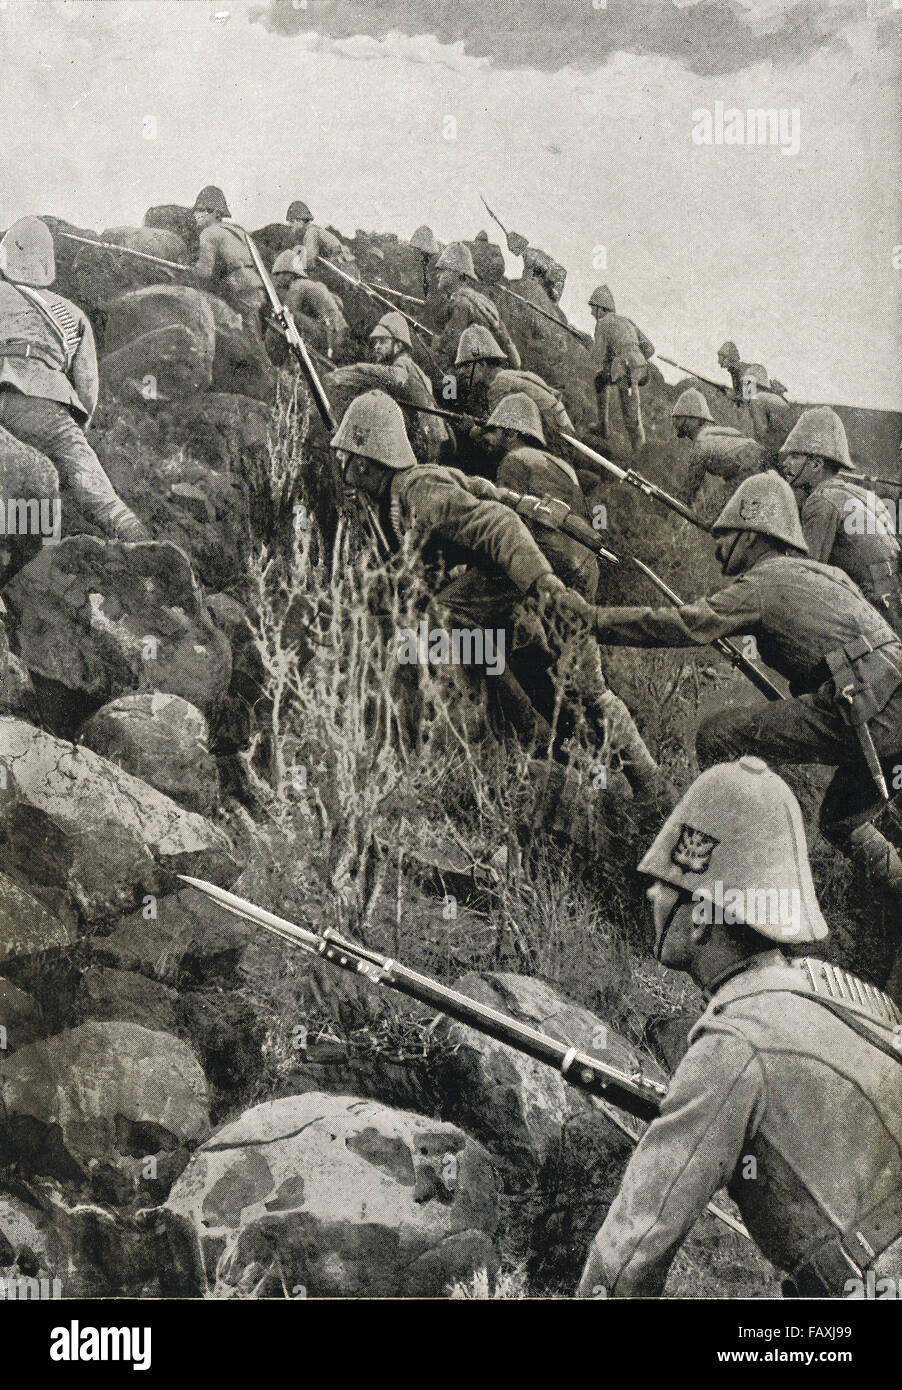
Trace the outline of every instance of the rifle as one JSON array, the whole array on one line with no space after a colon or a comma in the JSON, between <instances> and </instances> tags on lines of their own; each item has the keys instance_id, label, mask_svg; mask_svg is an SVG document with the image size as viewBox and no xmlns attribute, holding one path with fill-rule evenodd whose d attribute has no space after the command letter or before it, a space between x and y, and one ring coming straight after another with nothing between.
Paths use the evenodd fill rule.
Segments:
<instances>
[{"instance_id":1,"label":"rifle","mask_svg":"<svg viewBox=\"0 0 902 1390\"><path fill-rule=\"evenodd\" d=\"M498 217L489 206L483 195L480 193L479 195L482 202L493 221L497 224L504 234L506 239L510 236L508 232Z\"/></svg>"},{"instance_id":2,"label":"rifle","mask_svg":"<svg viewBox=\"0 0 902 1390\"><path fill-rule=\"evenodd\" d=\"M530 494L521 494L506 488L499 488L503 501L512 506L518 514L546 528L560 531L576 540L602 558L613 564L620 564L619 557L603 545L593 527L584 519L574 515L564 502L551 496L537 497Z\"/></svg>"},{"instance_id":3,"label":"rifle","mask_svg":"<svg viewBox=\"0 0 902 1390\"><path fill-rule=\"evenodd\" d=\"M283 305L257 248L249 233L242 229L242 233L256 270L269 300L272 313L292 352L301 369L323 423L331 436L337 432L338 425L327 396L306 346L290 310ZM388 557L390 550L384 532L369 507L361 503L355 510L383 559ZM342 474L335 455L329 449L336 503L339 508L346 504Z\"/></svg>"},{"instance_id":4,"label":"rifle","mask_svg":"<svg viewBox=\"0 0 902 1390\"><path fill-rule=\"evenodd\" d=\"M367 282L362 279L356 279L325 258L321 257L318 263L328 268L341 278L353 286L360 289L371 298L386 306L391 310L400 314L419 332L426 335L430 339L436 336L435 332L421 323L376 290Z\"/></svg>"},{"instance_id":5,"label":"rifle","mask_svg":"<svg viewBox=\"0 0 902 1390\"><path fill-rule=\"evenodd\" d=\"M377 952L342 937L329 928L319 934L307 930L206 881L179 874L181 880L235 916L260 927L297 948L364 979L376 986L384 985L558 1070L567 1082L581 1090L636 1144L637 1136L617 1117L617 1108L642 1121L651 1121L657 1116L668 1087L638 1070L628 1074L507 1015ZM711 1201L707 1209L737 1234L750 1238L744 1225Z\"/></svg>"},{"instance_id":6,"label":"rifle","mask_svg":"<svg viewBox=\"0 0 902 1390\"><path fill-rule=\"evenodd\" d=\"M193 265L188 265L129 248L117 243L108 243L70 233L59 232L56 234L62 238L108 251L114 251L165 267L182 271L193 271Z\"/></svg>"},{"instance_id":7,"label":"rifle","mask_svg":"<svg viewBox=\"0 0 902 1390\"><path fill-rule=\"evenodd\" d=\"M857 481L890 486L902 490L902 478L892 478L876 475L870 475L854 470L842 469L839 476L851 482Z\"/></svg>"},{"instance_id":8,"label":"rifle","mask_svg":"<svg viewBox=\"0 0 902 1390\"><path fill-rule=\"evenodd\" d=\"M741 404L741 398L738 398L733 388L690 369L662 354L658 353L656 355L659 359L690 376L707 384L725 395L737 405Z\"/></svg>"},{"instance_id":9,"label":"rifle","mask_svg":"<svg viewBox=\"0 0 902 1390\"><path fill-rule=\"evenodd\" d=\"M751 661L730 638L716 638L709 644L716 650L727 658L735 668L739 670L771 701L782 700L786 698L782 691ZM634 563L676 607L684 606L683 600L650 567L633 555Z\"/></svg>"},{"instance_id":10,"label":"rifle","mask_svg":"<svg viewBox=\"0 0 902 1390\"><path fill-rule=\"evenodd\" d=\"M387 986L557 1069L569 1083L592 1095L604 1098L640 1120L654 1120L667 1087L637 1070L631 1075L533 1028L374 951L334 933L330 927L320 934L304 929L206 881L179 874L180 879L237 916L338 967L362 976L372 984Z\"/></svg>"},{"instance_id":11,"label":"rifle","mask_svg":"<svg viewBox=\"0 0 902 1390\"><path fill-rule=\"evenodd\" d=\"M539 315L553 323L558 327L568 332L578 340L585 350L589 351L583 339L583 335L568 323L561 320L549 312L542 309L523 296L515 292L499 282L497 282L494 287Z\"/></svg>"},{"instance_id":12,"label":"rifle","mask_svg":"<svg viewBox=\"0 0 902 1390\"><path fill-rule=\"evenodd\" d=\"M710 533L710 528L694 511L667 492L648 480L632 469L624 470L574 437L562 432L560 436L576 450L587 458L600 465L620 481L627 483L641 492L648 498L661 502L681 517L707 533Z\"/></svg>"}]
</instances>

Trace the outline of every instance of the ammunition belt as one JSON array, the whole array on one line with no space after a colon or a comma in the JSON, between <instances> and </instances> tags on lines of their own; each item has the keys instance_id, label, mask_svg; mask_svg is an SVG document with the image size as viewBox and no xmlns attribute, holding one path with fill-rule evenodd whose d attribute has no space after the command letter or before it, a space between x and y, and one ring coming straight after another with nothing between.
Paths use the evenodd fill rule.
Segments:
<instances>
[{"instance_id":1,"label":"ammunition belt","mask_svg":"<svg viewBox=\"0 0 902 1390\"><path fill-rule=\"evenodd\" d=\"M51 350L24 340L0 341L0 358L9 358L36 359L49 368L59 371L64 371L64 365L58 358L53 356Z\"/></svg>"},{"instance_id":2,"label":"ammunition belt","mask_svg":"<svg viewBox=\"0 0 902 1390\"><path fill-rule=\"evenodd\" d=\"M872 984L837 966L815 957L805 957L792 962L793 967L803 973L814 994L828 1000L834 1000L843 1005L891 1027L902 1025L902 1013L889 994Z\"/></svg>"},{"instance_id":3,"label":"ammunition belt","mask_svg":"<svg viewBox=\"0 0 902 1390\"><path fill-rule=\"evenodd\" d=\"M863 1279L865 1272L902 1234L902 1191L895 1191L862 1216L858 1217L842 1232L834 1232L820 1243L792 1270L790 1291L797 1296L806 1297L838 1296L844 1292L845 1283L851 1278Z\"/></svg>"}]
</instances>

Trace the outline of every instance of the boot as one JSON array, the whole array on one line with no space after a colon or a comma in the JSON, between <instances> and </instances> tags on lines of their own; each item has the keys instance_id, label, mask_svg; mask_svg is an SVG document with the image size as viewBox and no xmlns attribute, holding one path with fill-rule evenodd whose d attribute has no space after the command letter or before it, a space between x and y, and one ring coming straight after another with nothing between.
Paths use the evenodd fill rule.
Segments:
<instances>
[{"instance_id":1,"label":"boot","mask_svg":"<svg viewBox=\"0 0 902 1390\"><path fill-rule=\"evenodd\" d=\"M625 703L610 690L605 690L595 701L596 711L601 711L604 727L612 746L621 759L623 771L637 799L655 802L664 811L669 812L677 802L676 790L654 759L646 745Z\"/></svg>"},{"instance_id":2,"label":"boot","mask_svg":"<svg viewBox=\"0 0 902 1390\"><path fill-rule=\"evenodd\" d=\"M902 905L902 860L894 847L876 827L868 823L854 830L849 837L849 846L851 857L879 890L894 898Z\"/></svg>"}]
</instances>

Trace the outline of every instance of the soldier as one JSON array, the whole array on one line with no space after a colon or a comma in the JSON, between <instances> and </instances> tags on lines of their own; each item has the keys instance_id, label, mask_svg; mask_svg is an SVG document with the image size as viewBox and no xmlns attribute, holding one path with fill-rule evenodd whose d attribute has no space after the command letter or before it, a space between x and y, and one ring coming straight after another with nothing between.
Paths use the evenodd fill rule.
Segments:
<instances>
[{"instance_id":1,"label":"soldier","mask_svg":"<svg viewBox=\"0 0 902 1390\"><path fill-rule=\"evenodd\" d=\"M653 881L648 893L655 927L655 957L666 966L689 973L708 1001L660 1109L632 1157L615 1200L590 1250L577 1295L584 1297L656 1297L662 1293L672 1259L708 1202L725 1182L763 1255L790 1277L782 1285L786 1296L864 1297L868 1274L902 1281L902 1056L898 1044L902 1015L887 994L814 956L789 959L784 947L821 941L829 932L815 897L800 807L789 788L760 758L745 756L739 762L711 767L692 784L637 867ZM725 892L735 906L723 911Z\"/></svg>"},{"instance_id":2,"label":"soldier","mask_svg":"<svg viewBox=\"0 0 902 1390\"><path fill-rule=\"evenodd\" d=\"M304 265L304 258L295 250L285 250L277 257L272 267L272 277L280 298L296 319L311 320L321 328L327 355L331 359L344 344L348 330L341 299L322 284L309 278ZM283 338L271 327L266 334L266 345L271 357L279 365L286 360L287 352Z\"/></svg>"},{"instance_id":3,"label":"soldier","mask_svg":"<svg viewBox=\"0 0 902 1390\"><path fill-rule=\"evenodd\" d=\"M515 232L507 233L507 246L512 255L523 258L523 274L521 278L521 292L526 292L529 298L534 299L527 291L533 284L542 292L538 305L555 314L561 322L566 322L566 317L558 307L565 286L567 273L566 269L546 252L529 244L528 239Z\"/></svg>"},{"instance_id":4,"label":"soldier","mask_svg":"<svg viewBox=\"0 0 902 1390\"><path fill-rule=\"evenodd\" d=\"M471 627L503 629L509 652L518 610L527 595L553 606L566 622L585 622L592 611L579 594L566 587L520 517L506 505L514 499L484 478L468 477L454 469L430 465L419 466L408 441L399 407L382 391L371 391L353 400L331 442L344 471L348 490L361 492L393 550L404 546L410 538L420 546L420 563L428 584L461 562L468 565L464 573L442 584L433 597L452 621ZM523 738L546 739L550 730L509 668L497 684L506 719ZM624 769L638 793L661 791L658 769L645 750L646 763ZM607 715L613 726L621 719L635 730L628 710L607 691Z\"/></svg>"},{"instance_id":5,"label":"soldier","mask_svg":"<svg viewBox=\"0 0 902 1390\"><path fill-rule=\"evenodd\" d=\"M902 861L887 839L869 822L883 803L879 778L893 779L894 768L902 764L902 641L842 569L810 559L791 488L780 476L768 471L744 480L712 527L722 573L734 581L716 594L675 608L598 608L594 630L601 644L644 646L701 646L728 635L754 636L763 661L790 681L791 698L764 705L731 706L704 719L696 732L696 753L701 767L749 753L780 763L819 763L836 769L822 802L819 819L822 832L836 847L848 851L883 889L902 902Z\"/></svg>"},{"instance_id":6,"label":"soldier","mask_svg":"<svg viewBox=\"0 0 902 1390\"><path fill-rule=\"evenodd\" d=\"M99 382L94 338L89 321L77 305L49 289L56 277L53 239L44 222L28 216L13 224L0 242L0 424L12 434L45 454L54 464L63 487L68 490L85 519L108 536L132 542L150 539L142 523L118 496L84 434L97 406Z\"/></svg>"},{"instance_id":7,"label":"soldier","mask_svg":"<svg viewBox=\"0 0 902 1390\"><path fill-rule=\"evenodd\" d=\"M489 240L488 232L481 230L472 242L463 243L470 252L478 281L488 284L496 283L504 277L506 268L503 254L499 246Z\"/></svg>"},{"instance_id":8,"label":"soldier","mask_svg":"<svg viewBox=\"0 0 902 1390\"><path fill-rule=\"evenodd\" d=\"M743 378L746 373L753 369L761 372L766 378L766 370L761 364L742 362L736 343L728 340L722 344L718 351L718 364L724 369L728 371L733 385L734 395L737 404L741 403L743 396Z\"/></svg>"},{"instance_id":9,"label":"soldier","mask_svg":"<svg viewBox=\"0 0 902 1390\"><path fill-rule=\"evenodd\" d=\"M199 231L199 255L194 268L198 278L210 285L214 294L224 285L240 306L244 329L262 341L263 333L262 311L267 298L241 230L224 219L230 219L231 215L223 193L217 186L207 186L198 194L193 207L194 218Z\"/></svg>"},{"instance_id":10,"label":"soldier","mask_svg":"<svg viewBox=\"0 0 902 1390\"><path fill-rule=\"evenodd\" d=\"M902 635L902 596L899 581L900 547L891 513L880 498L857 483L852 475L858 471L850 456L845 429L837 414L828 405L805 410L788 436L779 453L779 471L791 485L799 505L801 525L811 558L843 569L898 632Z\"/></svg>"},{"instance_id":11,"label":"soldier","mask_svg":"<svg viewBox=\"0 0 902 1390\"><path fill-rule=\"evenodd\" d=\"M794 424L795 412L785 399L785 387L782 395L778 393L764 371L752 364L742 376L742 393L750 409L754 437L765 452L768 467L775 466L778 453Z\"/></svg>"},{"instance_id":12,"label":"soldier","mask_svg":"<svg viewBox=\"0 0 902 1390\"><path fill-rule=\"evenodd\" d=\"M505 369L507 358L503 350L487 328L477 324L466 329L461 335L455 360L455 367L468 369L466 399L473 413L479 413L482 406L493 411L504 397L516 393L524 393L534 401L539 410L545 430L575 433L575 428L563 404L562 393L549 386L539 375L520 369Z\"/></svg>"},{"instance_id":13,"label":"soldier","mask_svg":"<svg viewBox=\"0 0 902 1390\"><path fill-rule=\"evenodd\" d=\"M671 415L677 437L691 440L685 490L686 500L693 502L708 473L734 484L766 467L765 455L761 446L734 428L715 424L706 399L697 388L688 388L680 395L672 408Z\"/></svg>"},{"instance_id":14,"label":"soldier","mask_svg":"<svg viewBox=\"0 0 902 1390\"><path fill-rule=\"evenodd\" d=\"M609 387L615 387L619 395L623 419L634 453L645 444L645 433L642 421L640 389L648 380L647 362L654 354L654 345L629 318L616 313L614 300L608 286L600 286L593 291L589 303L596 323L592 353L599 420L590 431L605 440L609 435Z\"/></svg>"},{"instance_id":15,"label":"soldier","mask_svg":"<svg viewBox=\"0 0 902 1390\"><path fill-rule=\"evenodd\" d=\"M491 332L514 368L521 367L520 355L496 306L470 283L476 278L471 253L462 243L452 243L443 250L436 263L437 283L436 323L440 331L436 352L440 361L449 363L454 360L461 335L470 324L481 324Z\"/></svg>"},{"instance_id":16,"label":"soldier","mask_svg":"<svg viewBox=\"0 0 902 1390\"><path fill-rule=\"evenodd\" d=\"M443 245L435 237L431 228L424 224L415 231L410 240L410 246L421 253L422 261L422 281L424 298L428 298L432 290L432 274L435 264L443 249Z\"/></svg>"},{"instance_id":17,"label":"soldier","mask_svg":"<svg viewBox=\"0 0 902 1390\"><path fill-rule=\"evenodd\" d=\"M340 239L328 230L317 225L308 206L302 200L295 200L290 204L286 214L286 220L297 238L297 247L304 247L305 265L308 270L312 269L320 257L329 260L353 261L353 255Z\"/></svg>"},{"instance_id":18,"label":"soldier","mask_svg":"<svg viewBox=\"0 0 902 1390\"><path fill-rule=\"evenodd\" d=\"M414 408L436 409L436 403L429 378L411 357L412 345L408 323L402 314L392 311L384 314L370 334L375 363L358 363L337 369L330 378L331 384L360 391L382 390L402 404L407 432L421 461L436 462L444 446L450 445L453 450L453 436L447 424L439 417Z\"/></svg>"}]
</instances>

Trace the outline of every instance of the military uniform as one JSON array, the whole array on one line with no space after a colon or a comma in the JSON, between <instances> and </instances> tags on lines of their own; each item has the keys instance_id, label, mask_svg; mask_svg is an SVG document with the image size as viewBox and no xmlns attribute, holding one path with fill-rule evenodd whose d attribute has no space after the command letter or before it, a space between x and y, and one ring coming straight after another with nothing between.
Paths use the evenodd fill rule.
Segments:
<instances>
[{"instance_id":1,"label":"military uniform","mask_svg":"<svg viewBox=\"0 0 902 1390\"><path fill-rule=\"evenodd\" d=\"M496 480L498 486L526 495L543 498L549 496L564 503L574 517L588 521L586 502L576 474L570 464L541 449L524 446L509 451L499 465ZM599 573L598 560L588 548L563 532L536 525L531 528L540 548L551 562L555 572L564 582L590 602L594 601L597 592Z\"/></svg>"},{"instance_id":2,"label":"military uniform","mask_svg":"<svg viewBox=\"0 0 902 1390\"><path fill-rule=\"evenodd\" d=\"M766 468L766 457L762 446L733 428L706 422L700 429L692 442L689 453L686 488L688 500L692 501L700 489L708 473L728 482L737 484L747 477Z\"/></svg>"},{"instance_id":3,"label":"military uniform","mask_svg":"<svg viewBox=\"0 0 902 1390\"><path fill-rule=\"evenodd\" d=\"M414 361L408 352L400 352L391 363L360 363L338 369L330 379L334 385L362 391L381 389L400 403L408 402L435 410L436 403L428 376ZM402 404L406 429L420 461L435 462L443 445L454 438L445 421L440 417L407 408Z\"/></svg>"},{"instance_id":4,"label":"military uniform","mask_svg":"<svg viewBox=\"0 0 902 1390\"><path fill-rule=\"evenodd\" d=\"M596 320L592 358L599 413L598 433L603 439L609 436L609 386L618 390L624 423L634 452L644 445L645 435L641 411L640 388L648 379L647 361L654 355L654 345L631 320L615 312L606 312Z\"/></svg>"},{"instance_id":5,"label":"military uniform","mask_svg":"<svg viewBox=\"0 0 902 1390\"><path fill-rule=\"evenodd\" d=\"M595 633L602 644L676 647L705 645L720 637L754 635L762 661L789 679L792 699L767 704L729 708L702 721L696 735L696 753L702 767L752 752L774 763L818 763L837 767L821 806L821 827L854 826L870 818L881 803L854 729L837 698L833 668L849 667L856 683L868 693L875 710L868 724L886 775L902 758L902 642L842 570L806 558L773 554L765 557L723 590L679 608L600 608Z\"/></svg>"},{"instance_id":6,"label":"military uniform","mask_svg":"<svg viewBox=\"0 0 902 1390\"><path fill-rule=\"evenodd\" d=\"M756 390L748 399L754 436L768 456L776 457L795 421L795 411L783 398L772 390Z\"/></svg>"},{"instance_id":7,"label":"military uniform","mask_svg":"<svg viewBox=\"0 0 902 1390\"><path fill-rule=\"evenodd\" d=\"M892 517L882 500L847 476L834 476L824 479L800 504L800 520L811 558L841 568L852 578L865 596L887 619L898 633L902 634L902 599L899 581L900 548Z\"/></svg>"},{"instance_id":8,"label":"military uniform","mask_svg":"<svg viewBox=\"0 0 902 1390\"><path fill-rule=\"evenodd\" d=\"M194 267L198 278L211 284L224 286L240 306L245 330L262 339L263 329L261 314L267 299L242 232L236 227L225 221L216 221L205 227L199 233L199 255Z\"/></svg>"},{"instance_id":9,"label":"military uniform","mask_svg":"<svg viewBox=\"0 0 902 1390\"><path fill-rule=\"evenodd\" d=\"M545 429L575 433L575 428L563 404L560 393L548 385L540 375L522 370L501 369L495 375L487 387L487 402L489 411L493 411L504 397L511 394L521 392L529 396L538 407Z\"/></svg>"},{"instance_id":10,"label":"military uniform","mask_svg":"<svg viewBox=\"0 0 902 1390\"><path fill-rule=\"evenodd\" d=\"M85 519L106 534L125 540L147 540L147 530L117 494L82 431L95 412L99 386L95 343L90 323L80 307L46 287L55 277L52 239L44 224L29 218L13 225L0 245L11 248L6 258L6 278L0 277L0 425L47 456ZM41 264L29 266L35 246Z\"/></svg>"},{"instance_id":11,"label":"military uniform","mask_svg":"<svg viewBox=\"0 0 902 1390\"><path fill-rule=\"evenodd\" d=\"M320 257L329 260L353 261L352 254L340 239L328 230L311 221L306 226L302 241L305 254L307 268L312 269Z\"/></svg>"},{"instance_id":12,"label":"military uniform","mask_svg":"<svg viewBox=\"0 0 902 1390\"><path fill-rule=\"evenodd\" d=\"M461 334L471 325L478 324L487 328L497 340L513 367L519 368L521 364L519 352L496 306L483 293L468 285L460 285L436 311L436 321L440 334L435 347L436 354L441 362L454 362Z\"/></svg>"},{"instance_id":13,"label":"military uniform","mask_svg":"<svg viewBox=\"0 0 902 1390\"><path fill-rule=\"evenodd\" d=\"M726 1183L756 1244L773 1263L792 1277L793 1291L804 1295L842 1297L850 1281L869 1271L902 1281L902 1053L896 1045L902 1016L883 992L814 958L789 961L777 950L761 953L713 989L706 1011L691 1033L689 1049L677 1069L661 1109L633 1155L618 1194L593 1245L581 1290L585 1296L644 1297L660 1295L676 1250L717 1190Z\"/></svg>"},{"instance_id":14,"label":"military uniform","mask_svg":"<svg viewBox=\"0 0 902 1390\"><path fill-rule=\"evenodd\" d=\"M321 326L326 350L331 355L343 345L348 331L348 324L345 318L341 299L322 284L311 280L294 268L295 251L289 250L280 254L272 268L273 281L283 303L296 320L307 320ZM282 335L271 328L266 333L265 342L271 357L279 365L287 359L288 352Z\"/></svg>"}]
</instances>

